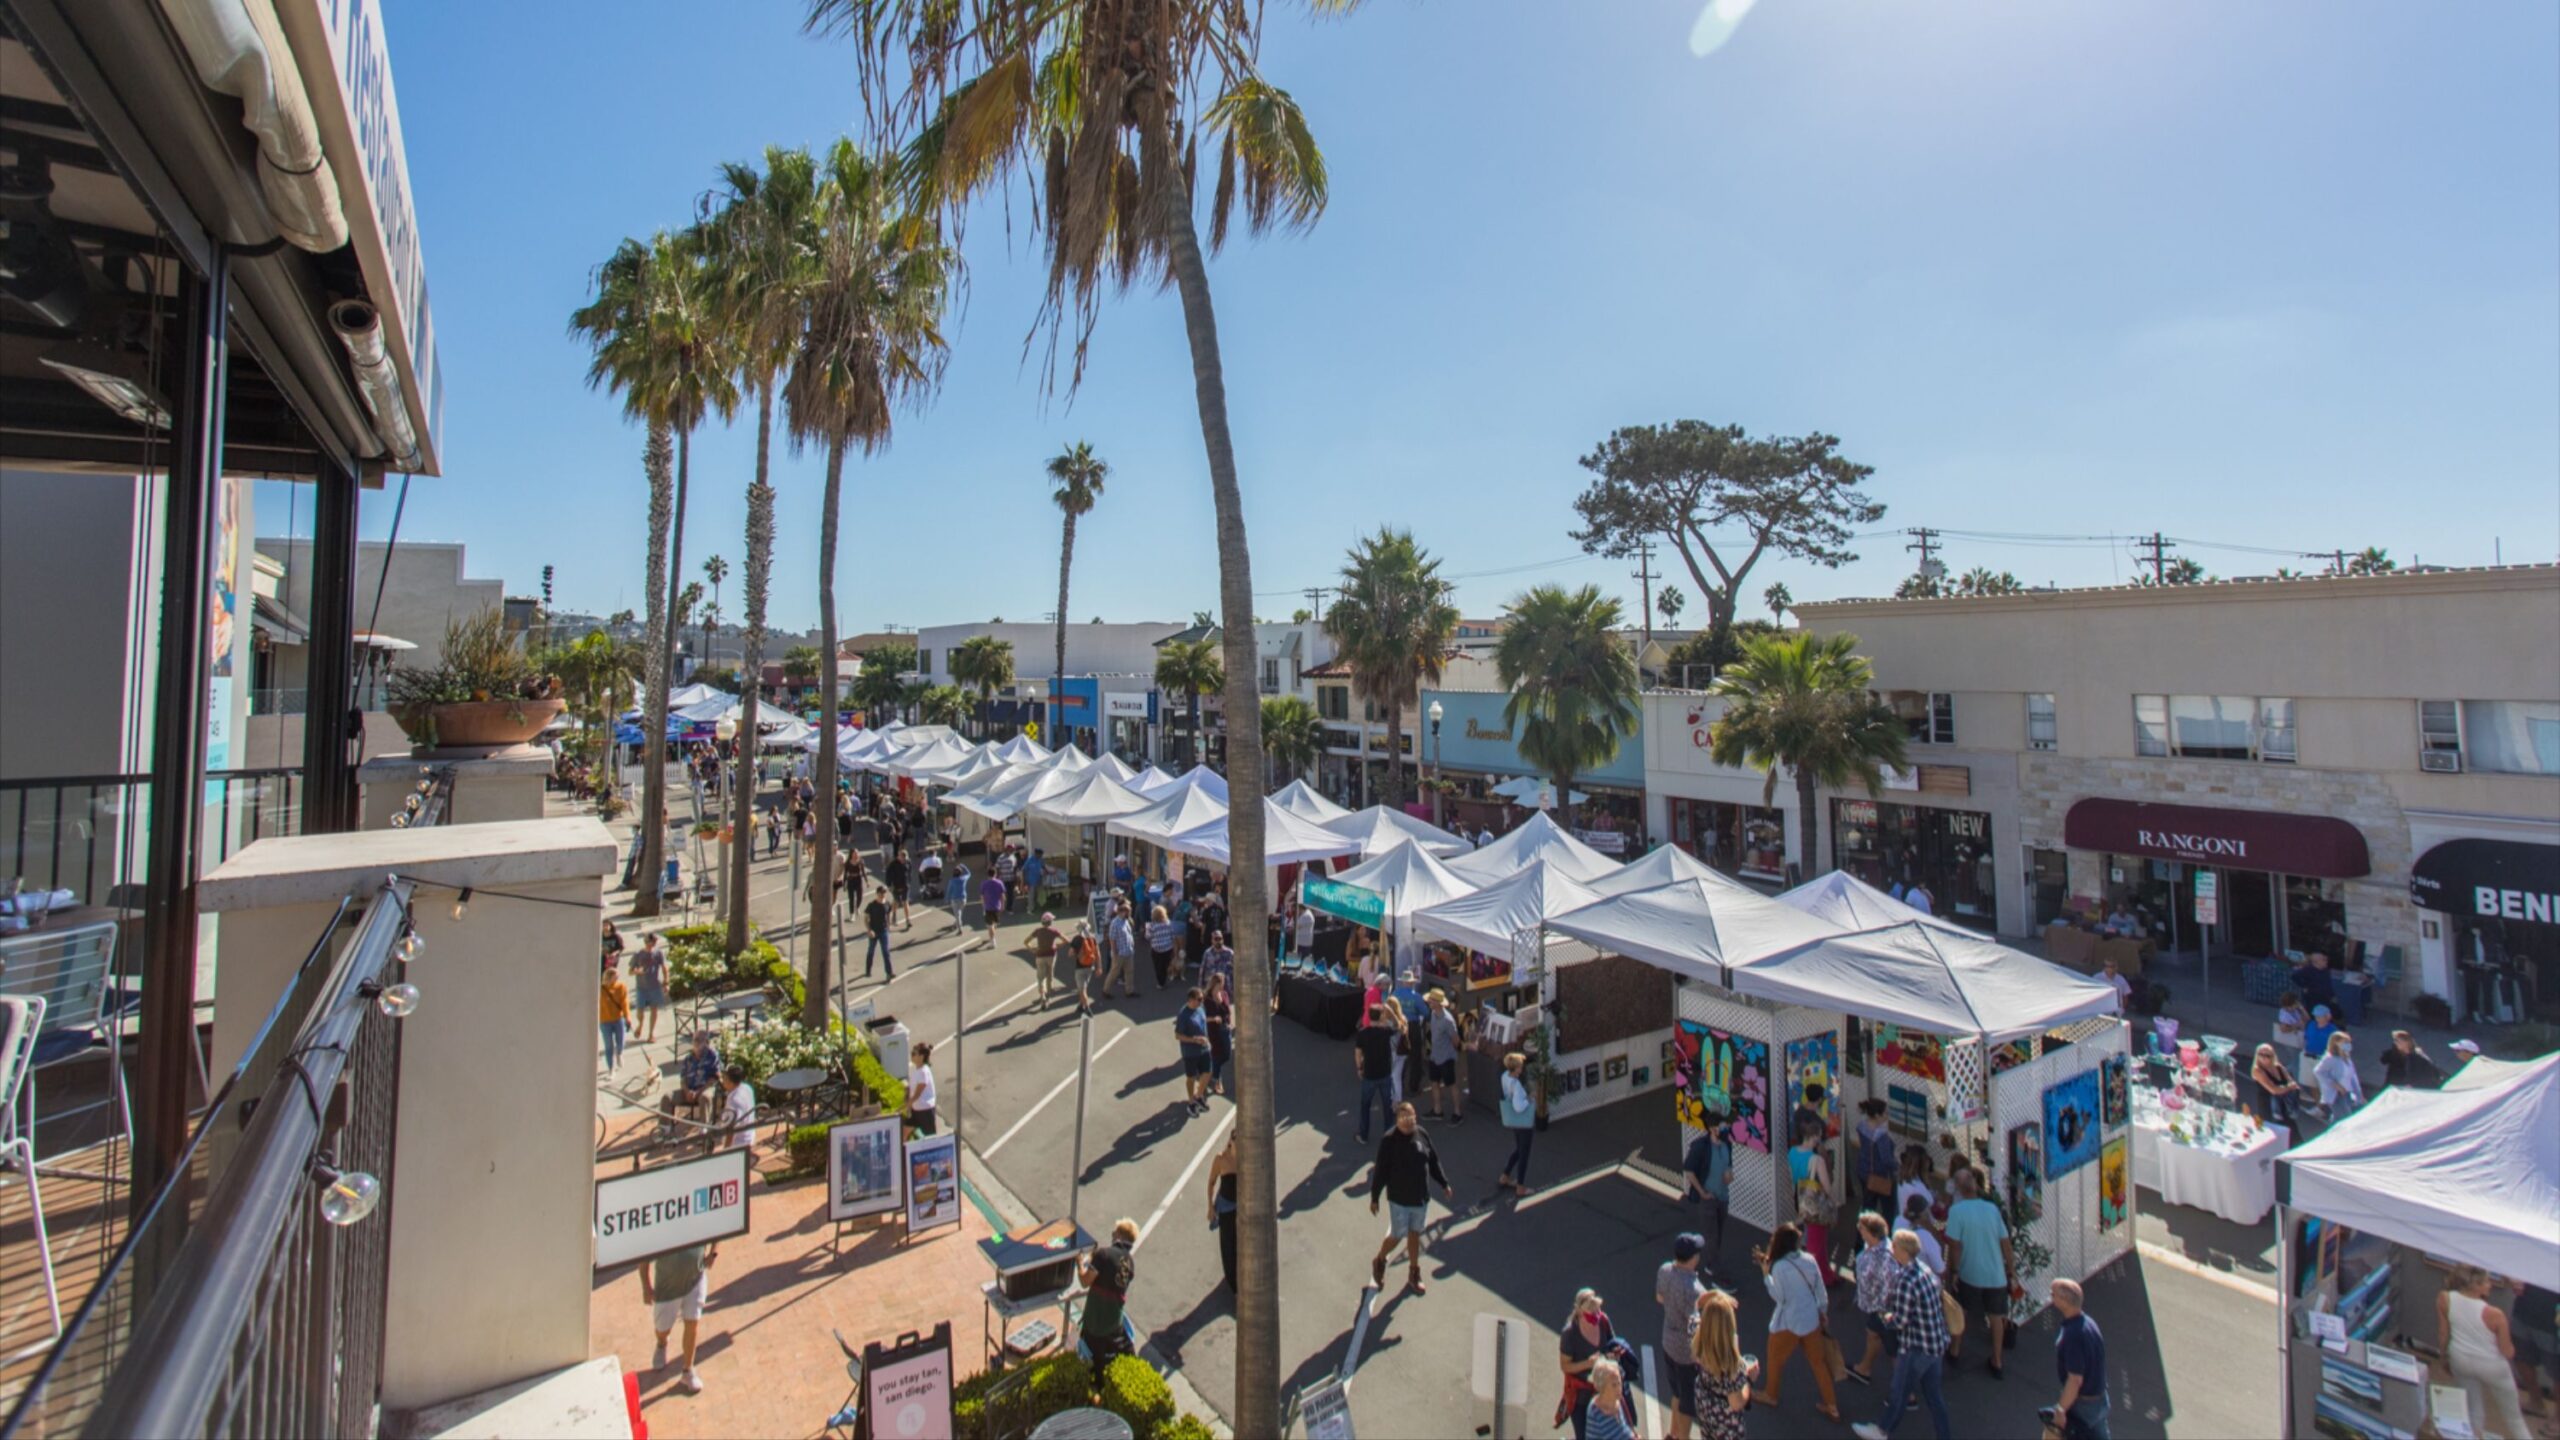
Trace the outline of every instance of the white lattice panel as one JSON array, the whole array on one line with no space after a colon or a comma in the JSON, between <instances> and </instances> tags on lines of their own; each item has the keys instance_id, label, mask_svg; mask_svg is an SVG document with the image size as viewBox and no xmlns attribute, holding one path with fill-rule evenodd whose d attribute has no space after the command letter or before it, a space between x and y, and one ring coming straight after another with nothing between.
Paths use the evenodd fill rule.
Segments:
<instances>
[{"instance_id":1,"label":"white lattice panel","mask_svg":"<svg viewBox=\"0 0 2560 1440\"><path fill-rule=\"evenodd\" d=\"M2091 1160L2068 1175L2044 1180L2042 1217L2025 1228L2052 1256L2051 1265L2018 1275L2033 1308L2042 1309L2047 1281L2058 1274L2084 1281L2132 1250L2136 1219L2133 1187L2128 1182L2126 1215L2111 1229L2099 1229L2101 1161ZM2128 1053L2128 1032L2120 1021L2096 1020L2066 1028L2076 1043L2046 1050L2038 1058L1993 1076L1988 1138L2004 1200L2009 1179L2007 1136L2012 1128L2030 1124L2043 1126L2045 1089L2074 1075L2098 1069L2105 1058ZM2130 1134L2128 1126L2103 1131L2102 1140Z\"/></svg>"}]
</instances>

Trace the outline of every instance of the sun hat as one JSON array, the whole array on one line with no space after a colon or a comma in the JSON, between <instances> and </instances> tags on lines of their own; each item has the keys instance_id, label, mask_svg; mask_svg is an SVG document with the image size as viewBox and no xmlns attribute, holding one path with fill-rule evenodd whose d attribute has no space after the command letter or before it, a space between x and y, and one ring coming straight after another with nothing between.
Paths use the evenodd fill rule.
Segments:
<instances>
[{"instance_id":1,"label":"sun hat","mask_svg":"<svg viewBox=\"0 0 2560 1440\"><path fill-rule=\"evenodd\" d=\"M2477 1043L2466 1038L2453 1041L2449 1048L2454 1051L2476 1056L2481 1053Z\"/></svg>"},{"instance_id":2,"label":"sun hat","mask_svg":"<svg viewBox=\"0 0 2560 1440\"><path fill-rule=\"evenodd\" d=\"M1042 924L1053 924L1055 918L1054 913L1044 911L1041 917Z\"/></svg>"}]
</instances>

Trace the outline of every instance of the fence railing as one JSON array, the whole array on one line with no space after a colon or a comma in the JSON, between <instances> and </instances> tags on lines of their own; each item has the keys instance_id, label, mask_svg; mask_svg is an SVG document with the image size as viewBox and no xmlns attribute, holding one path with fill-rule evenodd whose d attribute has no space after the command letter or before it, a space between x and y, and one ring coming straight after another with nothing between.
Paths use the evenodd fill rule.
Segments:
<instances>
[{"instance_id":1,"label":"fence railing","mask_svg":"<svg viewBox=\"0 0 2560 1440\"><path fill-rule=\"evenodd\" d=\"M172 1179L133 1216L123 1240L0 1428L0 1440L39 1435L370 1435L376 1433L385 1321L399 1067L399 1018L416 997L400 990L408 966L409 886L396 879L362 906L343 901L195 1125ZM451 773L437 771L426 780L408 826L440 824L450 799Z\"/></svg>"},{"instance_id":2,"label":"fence railing","mask_svg":"<svg viewBox=\"0 0 2560 1440\"><path fill-rule=\"evenodd\" d=\"M71 890L81 903L112 904L118 888L140 882L152 788L149 775L133 773L0 780L0 878L17 878L30 890ZM200 801L204 830L201 854L208 870L248 843L267 836L299 833L302 772L298 767L211 771Z\"/></svg>"}]
</instances>

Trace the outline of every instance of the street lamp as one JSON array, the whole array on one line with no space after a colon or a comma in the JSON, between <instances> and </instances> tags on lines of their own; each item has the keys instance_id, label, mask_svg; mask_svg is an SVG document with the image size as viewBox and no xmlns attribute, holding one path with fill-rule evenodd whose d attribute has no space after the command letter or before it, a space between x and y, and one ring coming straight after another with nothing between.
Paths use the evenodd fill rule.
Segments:
<instances>
[{"instance_id":1,"label":"street lamp","mask_svg":"<svg viewBox=\"0 0 2560 1440\"><path fill-rule=\"evenodd\" d=\"M1445 798L1441 783L1440 754L1440 731L1445 712L1443 704L1435 698L1427 709L1431 743L1431 776L1433 795L1433 823L1437 826L1445 825L1444 806Z\"/></svg>"}]
</instances>

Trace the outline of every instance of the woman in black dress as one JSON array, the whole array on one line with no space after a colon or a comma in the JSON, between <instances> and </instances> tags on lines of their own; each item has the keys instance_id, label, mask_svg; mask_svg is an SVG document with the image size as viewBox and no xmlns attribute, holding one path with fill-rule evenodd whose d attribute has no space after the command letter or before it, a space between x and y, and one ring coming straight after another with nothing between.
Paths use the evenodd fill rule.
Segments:
<instances>
[{"instance_id":1,"label":"woman in black dress","mask_svg":"<svg viewBox=\"0 0 2560 1440\"><path fill-rule=\"evenodd\" d=\"M1211 1224L1217 1229L1225 1285L1231 1295L1237 1290L1237 1136L1231 1131L1226 1143L1213 1159L1208 1181L1208 1214Z\"/></svg>"}]
</instances>

